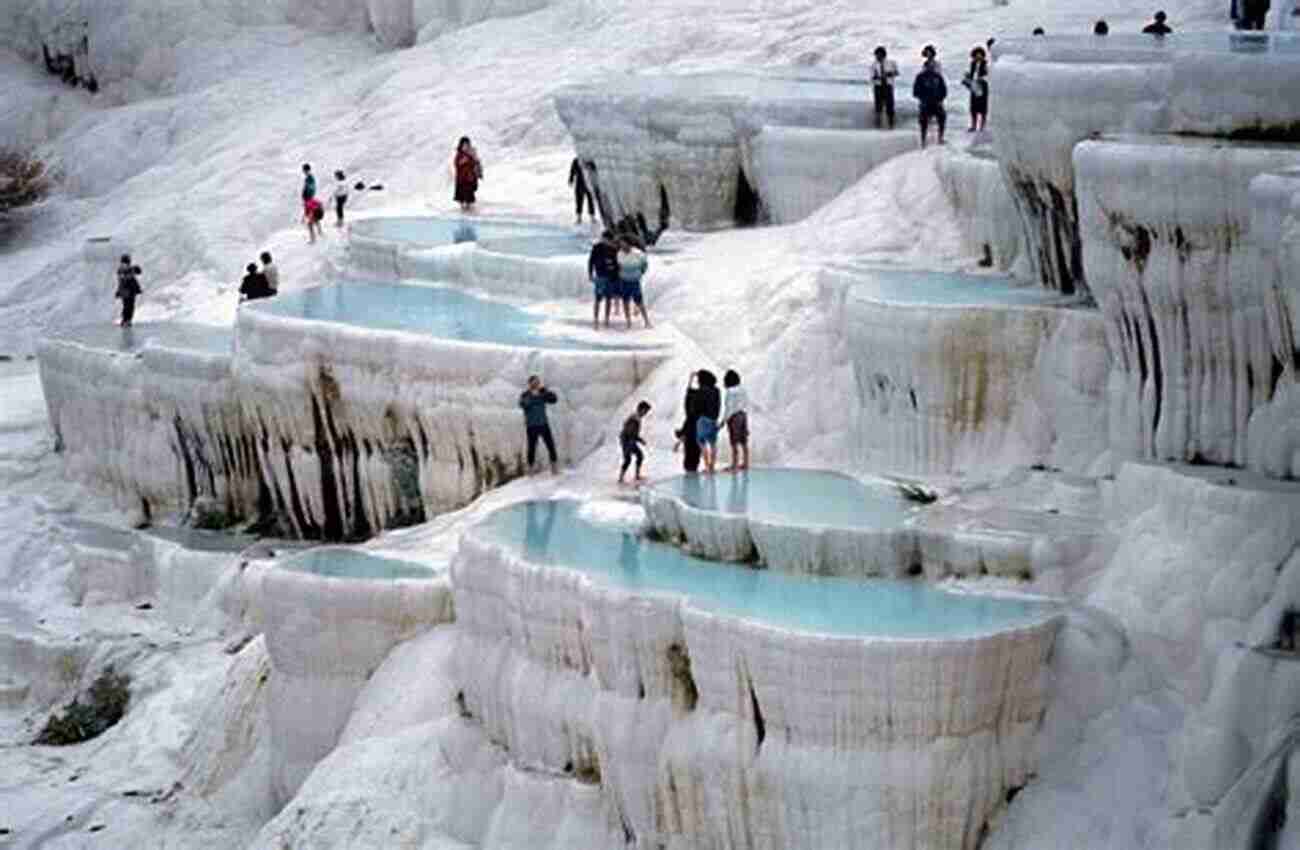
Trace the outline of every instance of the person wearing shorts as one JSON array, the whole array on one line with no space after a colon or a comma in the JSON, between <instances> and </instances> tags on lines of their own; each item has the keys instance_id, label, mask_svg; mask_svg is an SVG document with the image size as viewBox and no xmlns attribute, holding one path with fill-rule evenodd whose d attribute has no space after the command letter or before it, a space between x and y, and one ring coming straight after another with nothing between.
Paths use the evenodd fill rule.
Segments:
<instances>
[{"instance_id":1,"label":"person wearing shorts","mask_svg":"<svg viewBox=\"0 0 1300 850\"><path fill-rule=\"evenodd\" d=\"M696 428L696 437L700 450L706 473L712 474L715 470L716 458L716 446L718 431L718 418L721 411L721 394L717 386L716 376L708 370L700 370L697 375L700 388L700 405Z\"/></svg>"},{"instance_id":2,"label":"person wearing shorts","mask_svg":"<svg viewBox=\"0 0 1300 850\"><path fill-rule=\"evenodd\" d=\"M749 433L747 411L749 404L747 392L742 386L739 374L734 370L729 369L724 375L725 401L721 420L726 423L731 450L731 463L729 471L749 469L749 454L748 441Z\"/></svg>"},{"instance_id":3,"label":"person wearing shorts","mask_svg":"<svg viewBox=\"0 0 1300 850\"><path fill-rule=\"evenodd\" d=\"M593 328L599 330L599 317L601 301L605 301L605 324L608 329L612 302L615 297L621 298L621 287L619 287L618 246L611 231L606 229L591 249L587 270L593 285L594 298L593 307Z\"/></svg>"},{"instance_id":4,"label":"person wearing shorts","mask_svg":"<svg viewBox=\"0 0 1300 850\"><path fill-rule=\"evenodd\" d=\"M642 315L646 328L650 328L651 324L645 307L641 282L648 267L648 260L644 252L631 239L625 239L621 242L618 258L620 296L622 301L628 329L631 329L632 317L631 309L634 304Z\"/></svg>"}]
</instances>

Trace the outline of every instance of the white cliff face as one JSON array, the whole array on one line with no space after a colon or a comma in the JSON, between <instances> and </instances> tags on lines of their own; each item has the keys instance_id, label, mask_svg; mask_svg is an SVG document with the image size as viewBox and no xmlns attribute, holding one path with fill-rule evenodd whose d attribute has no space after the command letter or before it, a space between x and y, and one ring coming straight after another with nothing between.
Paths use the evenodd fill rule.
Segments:
<instances>
[{"instance_id":1,"label":"white cliff face","mask_svg":"<svg viewBox=\"0 0 1300 850\"><path fill-rule=\"evenodd\" d=\"M1073 471L1086 471L1106 455L1103 399L1108 359L1101 318L1092 310L1006 301L1017 293L1004 285L983 297L974 277L966 290L938 301L908 296L905 290L881 286L880 273L866 270L849 275L826 275L827 284L837 290L855 378L855 461L861 468L927 474L954 472L978 464L1008 465L1042 463Z\"/></svg>"},{"instance_id":2,"label":"white cliff face","mask_svg":"<svg viewBox=\"0 0 1300 850\"><path fill-rule=\"evenodd\" d=\"M1150 132L1165 125L1167 91L1172 82L1172 71L1167 65L1153 64L1083 63L1033 61L1007 55L996 63L994 76L998 113L994 146L1007 185L1019 211L1030 274L1048 288L1065 293L1087 292L1079 233L1071 154L1076 143L1097 132Z\"/></svg>"},{"instance_id":3,"label":"white cliff face","mask_svg":"<svg viewBox=\"0 0 1300 850\"><path fill-rule=\"evenodd\" d=\"M594 188L611 221L639 211L654 228L664 215L686 229L708 229L734 223L739 209L756 202L745 194L765 185L777 193L827 200L862 174L864 167L910 148L889 134L880 139L862 134L859 153L847 153L848 134L794 132L790 128L832 131L864 130L867 118L864 81L808 71L802 78L794 74L733 74L627 77L596 86L573 87L556 94L555 107L573 138L578 157L596 163ZM811 212L810 201L774 200L773 221L788 221ZM837 166L827 166L827 150L838 151ZM900 97L900 113L916 110Z\"/></svg>"},{"instance_id":4,"label":"white cliff face","mask_svg":"<svg viewBox=\"0 0 1300 850\"><path fill-rule=\"evenodd\" d=\"M517 768L599 786L600 811L638 845L696 847L974 847L982 825L1033 769L1032 735L1045 697L1041 672L1056 629L1055 619L966 638L888 639L802 633L711 612L678 595L638 593L558 566L543 566L470 531L452 568L460 644L455 657L466 711ZM939 690L916 691L911 681L934 682Z\"/></svg>"},{"instance_id":5,"label":"white cliff face","mask_svg":"<svg viewBox=\"0 0 1300 850\"><path fill-rule=\"evenodd\" d=\"M333 749L353 713L354 703L363 686L396 645L451 619L450 596L445 577L430 570L425 578L416 577L417 569L407 567L395 572L385 571L390 562L345 550L324 548L301 555L292 563L268 568L260 585L262 622L272 670L268 701L271 749L273 762L272 797L278 806L290 799L318 761Z\"/></svg>"},{"instance_id":6,"label":"white cliff face","mask_svg":"<svg viewBox=\"0 0 1300 850\"><path fill-rule=\"evenodd\" d=\"M824 205L868 172L886 160L919 147L919 137L914 130L866 132L851 130L829 130L768 125L744 143L746 171L755 182L755 188L772 224L786 224L801 220Z\"/></svg>"},{"instance_id":7,"label":"white cliff face","mask_svg":"<svg viewBox=\"0 0 1300 850\"><path fill-rule=\"evenodd\" d=\"M257 506L257 471L250 441L243 434L239 409L233 398L230 354L221 352L219 337L215 347L201 348L204 339L222 335L220 329L178 325L173 335L149 325L121 330L108 326L45 340L40 349L41 377L52 428L64 452L69 475L96 483L113 495L119 504L147 516L185 509L198 497L211 498L230 517L246 515ZM133 338L142 344L123 352L124 340Z\"/></svg>"},{"instance_id":8,"label":"white cliff face","mask_svg":"<svg viewBox=\"0 0 1300 850\"><path fill-rule=\"evenodd\" d=\"M523 415L517 401L528 374L539 374L561 399L548 413L561 463L569 463L590 451L603 436L602 426L665 355L657 350L612 352L533 349L449 341L421 335L293 319L245 309L239 317L236 371L240 404L247 421L257 423L259 460L275 503L296 534L337 539L424 520L433 514L463 506L488 489L526 473ZM504 376L519 376L513 385Z\"/></svg>"},{"instance_id":9,"label":"white cliff face","mask_svg":"<svg viewBox=\"0 0 1300 850\"><path fill-rule=\"evenodd\" d=\"M1256 279L1261 291L1274 363L1274 391L1271 401L1253 411L1248 424L1247 456L1251 468L1275 477L1300 477L1300 388L1300 345L1295 330L1300 326L1300 284L1294 270L1300 258L1300 210L1296 202L1300 195L1300 174L1293 170L1274 175L1260 175L1250 183L1251 233L1259 264Z\"/></svg>"},{"instance_id":10,"label":"white cliff face","mask_svg":"<svg viewBox=\"0 0 1300 850\"><path fill-rule=\"evenodd\" d=\"M1111 447L1121 456L1245 465L1248 461L1247 424L1253 411L1270 402L1280 373L1269 337L1264 292L1258 281L1258 256L1251 233L1250 181L1259 174L1299 163L1299 153L1285 146L1214 144L1179 139L1137 139L1081 143L1074 153L1085 261L1090 283L1105 318L1108 343L1115 359L1109 384Z\"/></svg>"},{"instance_id":11,"label":"white cliff face","mask_svg":"<svg viewBox=\"0 0 1300 850\"><path fill-rule=\"evenodd\" d=\"M973 147L965 152L948 149L935 160L935 166L946 196L956 213L967 251L982 263L988 261L998 270L1027 278L1032 275L1017 206L997 160L989 149Z\"/></svg>"}]
</instances>

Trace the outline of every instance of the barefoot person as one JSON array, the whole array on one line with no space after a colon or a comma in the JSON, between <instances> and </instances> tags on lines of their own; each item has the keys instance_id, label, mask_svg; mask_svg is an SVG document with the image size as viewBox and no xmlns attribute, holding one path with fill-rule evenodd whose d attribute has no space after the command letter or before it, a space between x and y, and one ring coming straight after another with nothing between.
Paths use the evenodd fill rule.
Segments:
<instances>
[{"instance_id":1,"label":"barefoot person","mask_svg":"<svg viewBox=\"0 0 1300 850\"><path fill-rule=\"evenodd\" d=\"M619 283L618 246L611 231L606 229L591 250L587 267L589 278L593 285L593 328L599 330L599 322L601 301L605 302L605 327L609 327L611 304L620 288Z\"/></svg>"},{"instance_id":2,"label":"barefoot person","mask_svg":"<svg viewBox=\"0 0 1300 850\"><path fill-rule=\"evenodd\" d=\"M962 84L970 91L970 126L967 132L975 132L984 129L987 119L989 95L988 68L986 49L976 46L971 53L971 60L968 72L962 79Z\"/></svg>"},{"instance_id":3,"label":"barefoot person","mask_svg":"<svg viewBox=\"0 0 1300 850\"><path fill-rule=\"evenodd\" d=\"M569 185L573 187L575 196L576 218L576 224L581 226L583 213L584 199L587 207L589 220L595 223L594 203L593 196L587 185L585 175L579 159L575 157L572 161L568 181Z\"/></svg>"},{"instance_id":4,"label":"barefoot person","mask_svg":"<svg viewBox=\"0 0 1300 850\"><path fill-rule=\"evenodd\" d=\"M342 228L344 224L344 210L348 200L349 194L349 188L346 179L345 173L341 170L336 170L335 175L336 184L333 191L333 195L336 215L336 227Z\"/></svg>"},{"instance_id":5,"label":"barefoot person","mask_svg":"<svg viewBox=\"0 0 1300 850\"><path fill-rule=\"evenodd\" d=\"M324 209L320 201L313 196L304 202L303 213L303 221L307 228L310 243L314 244L318 235L323 235L322 221L324 217Z\"/></svg>"},{"instance_id":6,"label":"barefoot person","mask_svg":"<svg viewBox=\"0 0 1300 850\"><path fill-rule=\"evenodd\" d=\"M534 470L536 461L536 451L538 439L544 442L548 452L553 474L558 474L558 458L552 433L549 424L546 407L559 401L557 395L545 387L539 376L533 375L528 378L527 388L519 397L519 406L524 412L527 446L527 460L530 474Z\"/></svg>"},{"instance_id":7,"label":"barefoot person","mask_svg":"<svg viewBox=\"0 0 1300 850\"><path fill-rule=\"evenodd\" d=\"M749 449L748 444L749 432L747 412L749 404L747 392L742 386L739 374L734 370L729 369L724 375L725 399L721 421L726 424L731 450L731 463L728 471L744 470L749 468Z\"/></svg>"},{"instance_id":8,"label":"barefoot person","mask_svg":"<svg viewBox=\"0 0 1300 850\"><path fill-rule=\"evenodd\" d=\"M696 435L700 404L700 391L697 385L697 372L689 375L683 402L684 418L681 427L675 431L676 442L673 448L674 453L679 447L683 448L683 470L688 473L694 473L698 471L700 459L700 450Z\"/></svg>"},{"instance_id":9,"label":"barefoot person","mask_svg":"<svg viewBox=\"0 0 1300 850\"><path fill-rule=\"evenodd\" d=\"M895 111L894 84L899 72L895 61L887 58L887 49L883 46L877 46L874 51L874 61L871 66L870 75L875 116L875 128L880 129L883 125L883 119L887 118L889 130L895 127Z\"/></svg>"},{"instance_id":10,"label":"barefoot person","mask_svg":"<svg viewBox=\"0 0 1300 850\"><path fill-rule=\"evenodd\" d=\"M617 258L618 270L621 286L621 296L627 327L630 331L632 320L632 307L634 304L641 314L647 329L652 327L643 301L642 280L648 267L648 260L645 253L630 239L623 239Z\"/></svg>"},{"instance_id":11,"label":"barefoot person","mask_svg":"<svg viewBox=\"0 0 1300 850\"><path fill-rule=\"evenodd\" d=\"M705 467L705 472L711 474L715 471L716 457L716 445L718 433L718 419L721 409L721 394L717 387L716 375L707 370L699 370L698 375L699 389L699 414L696 427L696 438L700 447L701 459Z\"/></svg>"},{"instance_id":12,"label":"barefoot person","mask_svg":"<svg viewBox=\"0 0 1300 850\"><path fill-rule=\"evenodd\" d=\"M641 447L646 444L641 434L642 421L651 409L649 401L642 400L638 404L634 414L625 421L620 432L620 444L622 452L622 463L618 479L618 484L623 484L626 473L631 462L635 459L635 482L643 481L642 468L644 457Z\"/></svg>"},{"instance_id":13,"label":"barefoot person","mask_svg":"<svg viewBox=\"0 0 1300 850\"><path fill-rule=\"evenodd\" d=\"M116 272L117 282L115 297L122 301L122 311L119 323L122 327L131 327L135 308L135 301L142 291L138 279L142 271L140 267L133 264L129 254L125 254L120 257L120 262Z\"/></svg>"},{"instance_id":14,"label":"barefoot person","mask_svg":"<svg viewBox=\"0 0 1300 850\"><path fill-rule=\"evenodd\" d=\"M913 95L920 107L919 123L922 149L926 146L929 125L933 119L937 125L938 141L941 145L945 143L944 136L946 124L946 112L943 104L947 94L946 84L936 59L927 59L921 71L914 80Z\"/></svg>"}]
</instances>

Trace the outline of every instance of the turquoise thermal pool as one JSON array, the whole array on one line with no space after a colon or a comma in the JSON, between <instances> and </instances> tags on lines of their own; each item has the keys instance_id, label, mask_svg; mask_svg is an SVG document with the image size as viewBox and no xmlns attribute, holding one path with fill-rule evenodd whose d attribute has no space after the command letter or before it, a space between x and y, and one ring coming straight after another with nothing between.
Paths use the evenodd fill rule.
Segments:
<instances>
[{"instance_id":1,"label":"turquoise thermal pool","mask_svg":"<svg viewBox=\"0 0 1300 850\"><path fill-rule=\"evenodd\" d=\"M590 248L591 240L564 229L546 225L464 218L412 217L388 217L357 220L350 227L350 233L358 238L405 243L420 247L433 247L465 243L481 243L485 249L539 256L557 256L576 253L585 254Z\"/></svg>"},{"instance_id":2,"label":"turquoise thermal pool","mask_svg":"<svg viewBox=\"0 0 1300 850\"><path fill-rule=\"evenodd\" d=\"M852 637L925 638L966 638L1037 624L1053 613L1053 606L1037 601L948 593L921 582L801 576L701 560L670 546L642 539L629 530L595 523L582 517L580 503L573 501L545 501L514 504L490 515L468 532L481 541L503 546L529 564L577 570L599 582L634 591L681 594L699 609L797 631Z\"/></svg>"},{"instance_id":3,"label":"turquoise thermal pool","mask_svg":"<svg viewBox=\"0 0 1300 850\"><path fill-rule=\"evenodd\" d=\"M148 346L182 350L190 350L216 354L231 354L233 349L233 333L232 328L180 322L141 322L125 328L113 324L101 323L73 326L53 331L47 337L52 340L79 344L85 347L125 353L135 353Z\"/></svg>"},{"instance_id":4,"label":"turquoise thermal pool","mask_svg":"<svg viewBox=\"0 0 1300 850\"><path fill-rule=\"evenodd\" d=\"M322 547L310 550L285 561L278 566L283 569L329 578L356 580L429 580L439 575L431 569L408 562L382 557L343 547Z\"/></svg>"},{"instance_id":5,"label":"turquoise thermal pool","mask_svg":"<svg viewBox=\"0 0 1300 850\"><path fill-rule=\"evenodd\" d=\"M867 484L845 475L821 470L782 469L753 469L743 473L711 475L681 475L648 485L654 493L674 498L695 509L787 525L832 527L870 531L898 527L914 510L893 485L886 483Z\"/></svg>"},{"instance_id":6,"label":"turquoise thermal pool","mask_svg":"<svg viewBox=\"0 0 1300 850\"><path fill-rule=\"evenodd\" d=\"M966 274L958 272L937 272L862 266L843 267L854 276L850 292L852 299L891 303L936 306L1061 306L1076 303L1079 299L1039 287L1015 285L1008 277Z\"/></svg>"},{"instance_id":7,"label":"turquoise thermal pool","mask_svg":"<svg viewBox=\"0 0 1300 850\"><path fill-rule=\"evenodd\" d=\"M450 287L345 282L300 291L247 303L242 308L277 316L387 330L404 331L464 342L498 344L521 347L574 350L628 350L648 347L634 345L600 343L569 334L567 325L546 326L546 318L502 302L487 300Z\"/></svg>"}]
</instances>

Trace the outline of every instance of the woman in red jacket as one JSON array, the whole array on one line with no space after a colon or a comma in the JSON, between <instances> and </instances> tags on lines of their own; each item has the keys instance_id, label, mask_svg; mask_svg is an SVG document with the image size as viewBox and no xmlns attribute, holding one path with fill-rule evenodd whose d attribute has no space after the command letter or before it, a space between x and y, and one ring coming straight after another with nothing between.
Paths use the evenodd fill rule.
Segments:
<instances>
[{"instance_id":1,"label":"woman in red jacket","mask_svg":"<svg viewBox=\"0 0 1300 850\"><path fill-rule=\"evenodd\" d=\"M455 186L454 200L459 203L463 212L470 212L475 202L478 184L483 176L481 163L468 137L463 137L459 140L452 164Z\"/></svg>"}]
</instances>

